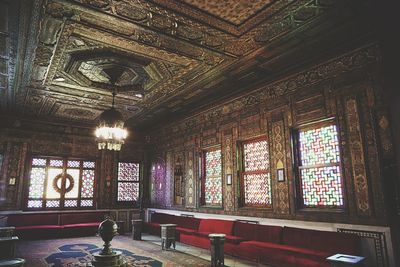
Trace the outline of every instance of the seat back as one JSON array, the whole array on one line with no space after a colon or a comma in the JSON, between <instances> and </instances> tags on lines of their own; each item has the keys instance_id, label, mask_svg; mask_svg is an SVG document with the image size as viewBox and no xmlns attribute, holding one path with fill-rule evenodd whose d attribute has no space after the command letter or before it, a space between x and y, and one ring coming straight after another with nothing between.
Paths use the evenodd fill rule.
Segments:
<instances>
[{"instance_id":1,"label":"seat back","mask_svg":"<svg viewBox=\"0 0 400 267\"><path fill-rule=\"evenodd\" d=\"M343 254L360 255L360 239L358 235L344 233L312 230L295 228L288 227L284 227L283 232L283 243L286 245L318 250L333 254L341 253Z\"/></svg>"},{"instance_id":2,"label":"seat back","mask_svg":"<svg viewBox=\"0 0 400 267\"><path fill-rule=\"evenodd\" d=\"M105 212L77 212L75 213L62 213L60 216L60 225L74 224L85 223L91 223L100 222L104 220L105 218Z\"/></svg>"},{"instance_id":3,"label":"seat back","mask_svg":"<svg viewBox=\"0 0 400 267\"><path fill-rule=\"evenodd\" d=\"M201 232L220 233L228 235L232 235L233 231L234 221L225 220L213 219L201 219L198 231Z\"/></svg>"},{"instance_id":4,"label":"seat back","mask_svg":"<svg viewBox=\"0 0 400 267\"><path fill-rule=\"evenodd\" d=\"M58 225L58 214L56 213L37 213L33 214L13 214L8 216L7 223L8 226L15 226L13 227L26 226L47 225Z\"/></svg>"}]
</instances>

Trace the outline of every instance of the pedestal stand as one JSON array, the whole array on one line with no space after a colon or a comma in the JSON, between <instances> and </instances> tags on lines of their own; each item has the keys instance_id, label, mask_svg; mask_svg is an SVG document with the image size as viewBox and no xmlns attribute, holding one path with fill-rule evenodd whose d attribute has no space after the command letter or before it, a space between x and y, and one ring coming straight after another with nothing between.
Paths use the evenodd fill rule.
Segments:
<instances>
[{"instance_id":1,"label":"pedestal stand","mask_svg":"<svg viewBox=\"0 0 400 267\"><path fill-rule=\"evenodd\" d=\"M225 234L220 234L214 233L216 234L209 234L209 236L211 244L210 251L211 249L211 266L214 267L220 266L224 266L224 246Z\"/></svg>"},{"instance_id":2,"label":"pedestal stand","mask_svg":"<svg viewBox=\"0 0 400 267\"><path fill-rule=\"evenodd\" d=\"M110 243L114 236L118 234L117 232L118 228L117 224L113 220L107 219L101 223L99 227L99 233L104 242L103 249L102 251L93 254L94 259L92 261L92 266L106 267L126 267L128 266L125 260L121 257L122 253L118 251L114 252L111 247L111 243Z\"/></svg>"}]
</instances>

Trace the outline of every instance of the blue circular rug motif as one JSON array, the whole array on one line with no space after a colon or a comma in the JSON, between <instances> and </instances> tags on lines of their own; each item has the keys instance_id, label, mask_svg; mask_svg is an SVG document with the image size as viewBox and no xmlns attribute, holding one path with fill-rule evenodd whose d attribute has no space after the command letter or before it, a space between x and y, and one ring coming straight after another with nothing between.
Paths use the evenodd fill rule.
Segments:
<instances>
[{"instance_id":1,"label":"blue circular rug motif","mask_svg":"<svg viewBox=\"0 0 400 267\"><path fill-rule=\"evenodd\" d=\"M85 266L92 261L92 254L102 250L96 245L84 243L65 245L58 248L60 252L53 253L44 259L50 266L55 267L72 267ZM148 257L137 255L127 250L123 249L114 249L114 251L120 251L128 264L128 266L144 266L161 267L162 263L159 261Z\"/></svg>"}]
</instances>

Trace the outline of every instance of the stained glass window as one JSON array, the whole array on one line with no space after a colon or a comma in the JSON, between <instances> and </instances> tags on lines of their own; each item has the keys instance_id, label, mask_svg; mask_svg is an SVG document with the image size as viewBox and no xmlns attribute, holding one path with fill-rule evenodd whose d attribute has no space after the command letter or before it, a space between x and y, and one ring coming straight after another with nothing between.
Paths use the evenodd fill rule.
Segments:
<instances>
[{"instance_id":1,"label":"stained glass window","mask_svg":"<svg viewBox=\"0 0 400 267\"><path fill-rule=\"evenodd\" d=\"M92 161L68 160L67 159L41 158L36 157L32 159L32 165L30 173L27 207L29 208L54 209L88 207L93 207L95 176L95 163Z\"/></svg>"},{"instance_id":2,"label":"stained glass window","mask_svg":"<svg viewBox=\"0 0 400 267\"><path fill-rule=\"evenodd\" d=\"M204 170L205 175L203 185L203 192L204 196L203 203L206 205L222 206L222 176L221 149L216 149L214 150L205 151L204 156L204 166L205 172Z\"/></svg>"},{"instance_id":3,"label":"stained glass window","mask_svg":"<svg viewBox=\"0 0 400 267\"><path fill-rule=\"evenodd\" d=\"M133 163L119 162L118 167L117 201L122 202L132 202L137 200L139 196L140 167L140 163Z\"/></svg>"},{"instance_id":4,"label":"stained glass window","mask_svg":"<svg viewBox=\"0 0 400 267\"><path fill-rule=\"evenodd\" d=\"M298 132L299 166L299 174L303 206L308 207L339 207L343 206L343 189L340 166L340 154L337 127L333 124L326 124L319 127L305 129Z\"/></svg>"},{"instance_id":5,"label":"stained glass window","mask_svg":"<svg viewBox=\"0 0 400 267\"><path fill-rule=\"evenodd\" d=\"M242 196L245 206L268 206L272 204L271 191L271 185L269 161L269 156L268 143L266 138L258 139L247 141L243 143L243 161L242 184Z\"/></svg>"}]
</instances>

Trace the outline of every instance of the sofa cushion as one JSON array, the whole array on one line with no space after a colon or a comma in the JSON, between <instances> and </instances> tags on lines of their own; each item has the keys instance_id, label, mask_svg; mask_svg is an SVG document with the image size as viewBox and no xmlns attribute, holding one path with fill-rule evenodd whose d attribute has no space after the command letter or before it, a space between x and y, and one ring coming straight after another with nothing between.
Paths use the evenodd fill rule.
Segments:
<instances>
[{"instance_id":1,"label":"sofa cushion","mask_svg":"<svg viewBox=\"0 0 400 267\"><path fill-rule=\"evenodd\" d=\"M317 250L326 252L330 254L342 253L344 254L359 255L360 251L360 240L358 236L351 234L323 231L311 230L287 227L284 227L283 232L283 244L298 247Z\"/></svg>"},{"instance_id":2,"label":"sofa cushion","mask_svg":"<svg viewBox=\"0 0 400 267\"><path fill-rule=\"evenodd\" d=\"M75 213L64 213L60 215L60 225L76 224L85 223L89 223L100 222L104 220L104 212L79 212Z\"/></svg>"},{"instance_id":3,"label":"sofa cushion","mask_svg":"<svg viewBox=\"0 0 400 267\"><path fill-rule=\"evenodd\" d=\"M232 235L233 229L234 221L225 220L213 219L201 219L198 230L200 232L221 233L228 235Z\"/></svg>"},{"instance_id":4,"label":"sofa cushion","mask_svg":"<svg viewBox=\"0 0 400 267\"><path fill-rule=\"evenodd\" d=\"M162 224L177 224L178 220L177 217L179 216L176 216L164 213L158 213L156 212L151 215L151 222Z\"/></svg>"},{"instance_id":5,"label":"sofa cushion","mask_svg":"<svg viewBox=\"0 0 400 267\"><path fill-rule=\"evenodd\" d=\"M234 235L237 236L241 237L248 240L254 240L256 239L257 231L257 225L259 224L240 222L235 222L234 227Z\"/></svg>"},{"instance_id":6,"label":"sofa cushion","mask_svg":"<svg viewBox=\"0 0 400 267\"><path fill-rule=\"evenodd\" d=\"M234 255L262 263L268 265L284 267L308 267L307 263L311 266L329 266L329 264L326 260L326 257L330 256L331 254L324 252L296 247L268 242L252 241L244 241L237 245L234 251Z\"/></svg>"},{"instance_id":7,"label":"sofa cushion","mask_svg":"<svg viewBox=\"0 0 400 267\"><path fill-rule=\"evenodd\" d=\"M56 225L34 225L32 226L19 226L14 229L18 230L22 230L45 229L59 229L63 227Z\"/></svg>"},{"instance_id":8,"label":"sofa cushion","mask_svg":"<svg viewBox=\"0 0 400 267\"><path fill-rule=\"evenodd\" d=\"M243 241L244 241L246 240L241 237L229 235L226 235L225 238L226 243L238 244Z\"/></svg>"},{"instance_id":9,"label":"sofa cushion","mask_svg":"<svg viewBox=\"0 0 400 267\"><path fill-rule=\"evenodd\" d=\"M7 221L7 225L10 226L16 226L14 227L23 226L44 225L57 225L59 224L58 219L58 214L56 213L44 213L38 214L34 213L36 214L17 214L9 215Z\"/></svg>"},{"instance_id":10,"label":"sofa cushion","mask_svg":"<svg viewBox=\"0 0 400 267\"><path fill-rule=\"evenodd\" d=\"M177 216L176 215L175 221L176 219L176 223L179 227L186 228L196 230L198 229L200 221L200 219L191 217Z\"/></svg>"},{"instance_id":11,"label":"sofa cushion","mask_svg":"<svg viewBox=\"0 0 400 267\"><path fill-rule=\"evenodd\" d=\"M283 253L294 254L303 255L307 255L311 258L325 259L327 257L331 255L331 254L326 252L298 247L291 246L273 243L269 242L251 241L245 241L247 244L255 246L262 249L262 251L266 252L267 251L273 253L278 253L282 252Z\"/></svg>"},{"instance_id":12,"label":"sofa cushion","mask_svg":"<svg viewBox=\"0 0 400 267\"><path fill-rule=\"evenodd\" d=\"M94 222L92 223L86 223L74 224L70 224L64 225L61 227L65 228L80 227L97 227L99 226L101 222Z\"/></svg>"},{"instance_id":13,"label":"sofa cushion","mask_svg":"<svg viewBox=\"0 0 400 267\"><path fill-rule=\"evenodd\" d=\"M208 238L209 234L211 234L214 232L202 232L196 231L192 233L194 234L193 235L200 237Z\"/></svg>"},{"instance_id":14,"label":"sofa cushion","mask_svg":"<svg viewBox=\"0 0 400 267\"><path fill-rule=\"evenodd\" d=\"M188 235L195 233L196 231L196 230L180 227L176 227L176 232L181 233L190 234Z\"/></svg>"},{"instance_id":15,"label":"sofa cushion","mask_svg":"<svg viewBox=\"0 0 400 267\"><path fill-rule=\"evenodd\" d=\"M255 238L251 240L266 242L281 243L282 236L282 232L283 228L279 226L274 226L264 225L258 224L260 225L256 225Z\"/></svg>"}]
</instances>

